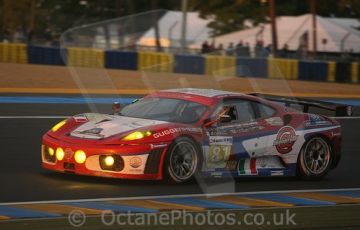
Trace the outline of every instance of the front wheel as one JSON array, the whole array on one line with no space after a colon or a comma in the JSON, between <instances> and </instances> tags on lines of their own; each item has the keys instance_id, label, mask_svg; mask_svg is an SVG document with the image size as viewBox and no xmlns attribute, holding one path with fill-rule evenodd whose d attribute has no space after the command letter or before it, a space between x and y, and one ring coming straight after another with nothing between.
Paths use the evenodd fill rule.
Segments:
<instances>
[{"instance_id":1,"label":"front wheel","mask_svg":"<svg viewBox=\"0 0 360 230\"><path fill-rule=\"evenodd\" d=\"M331 147L325 139L321 137L313 137L305 143L300 153L298 163L298 176L303 179L307 179L312 180L320 179L327 175L329 171L332 159L332 154Z\"/></svg>"},{"instance_id":2,"label":"front wheel","mask_svg":"<svg viewBox=\"0 0 360 230\"><path fill-rule=\"evenodd\" d=\"M193 179L198 172L200 167L200 155L199 150L196 144L190 138L182 137L177 139L170 145L166 155L165 164L165 178L169 180L170 182L181 183L187 182Z\"/></svg>"}]
</instances>

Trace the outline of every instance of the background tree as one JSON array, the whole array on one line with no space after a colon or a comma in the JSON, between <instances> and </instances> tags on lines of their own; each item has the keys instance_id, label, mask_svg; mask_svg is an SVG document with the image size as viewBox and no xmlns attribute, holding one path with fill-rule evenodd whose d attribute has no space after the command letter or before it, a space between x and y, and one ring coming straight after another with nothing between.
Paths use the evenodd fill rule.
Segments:
<instances>
[{"instance_id":1,"label":"background tree","mask_svg":"<svg viewBox=\"0 0 360 230\"><path fill-rule=\"evenodd\" d=\"M213 34L216 35L227 33L245 28L246 26L243 22L249 21L256 25L259 23L264 22L268 20L268 0L225 0L227 1L219 0L190 0L190 4L193 10L198 10L203 18L212 19L209 25L214 30ZM360 1L356 0L317 0L317 13L322 16L333 17L353 17L360 18ZM278 16L285 15L300 15L309 13L309 5L307 0L276 0L277 9L276 10Z\"/></svg>"}]
</instances>

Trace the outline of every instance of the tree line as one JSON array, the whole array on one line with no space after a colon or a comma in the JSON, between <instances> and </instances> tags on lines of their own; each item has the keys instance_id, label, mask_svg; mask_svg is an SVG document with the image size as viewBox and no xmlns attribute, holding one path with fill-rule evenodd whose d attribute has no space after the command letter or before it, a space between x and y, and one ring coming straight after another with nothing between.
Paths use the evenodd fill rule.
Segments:
<instances>
[{"instance_id":1,"label":"tree line","mask_svg":"<svg viewBox=\"0 0 360 230\"><path fill-rule=\"evenodd\" d=\"M0 41L7 40L11 42L17 40L30 43L49 43L56 45L61 34L66 30L72 27L80 25L113 18L125 16L155 9L181 10L181 0L102 0L104 1L93 0L0 0ZM254 25L268 21L268 4L267 0L188 0L188 11L199 11L202 18L207 18L211 21L209 25L213 30L213 35L218 35L242 29L247 27L249 22ZM326 16L360 18L360 1L356 0L317 0L317 11L319 15ZM301 15L309 12L308 0L276 0L277 6L277 15Z\"/></svg>"}]
</instances>

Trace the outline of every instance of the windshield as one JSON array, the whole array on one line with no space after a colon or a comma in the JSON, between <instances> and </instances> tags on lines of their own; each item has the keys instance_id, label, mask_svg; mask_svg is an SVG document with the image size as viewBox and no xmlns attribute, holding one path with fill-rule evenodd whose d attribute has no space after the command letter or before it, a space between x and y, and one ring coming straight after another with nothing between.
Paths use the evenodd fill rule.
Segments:
<instances>
[{"instance_id":1,"label":"windshield","mask_svg":"<svg viewBox=\"0 0 360 230\"><path fill-rule=\"evenodd\" d=\"M124 116L140 118L158 120L171 122L188 123L194 123L198 122L203 115L207 108L206 106L201 104L189 101L179 99L163 98L144 98L140 100L123 108L120 113L121 116Z\"/></svg>"}]
</instances>

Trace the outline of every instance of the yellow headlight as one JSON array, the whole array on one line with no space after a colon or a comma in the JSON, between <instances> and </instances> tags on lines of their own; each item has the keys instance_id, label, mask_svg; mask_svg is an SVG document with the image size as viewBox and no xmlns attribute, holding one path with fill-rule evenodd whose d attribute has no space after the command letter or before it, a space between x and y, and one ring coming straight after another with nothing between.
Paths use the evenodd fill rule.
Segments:
<instances>
[{"instance_id":1,"label":"yellow headlight","mask_svg":"<svg viewBox=\"0 0 360 230\"><path fill-rule=\"evenodd\" d=\"M66 120L64 120L60 122L54 126L53 126L51 130L54 132L55 132L61 128L62 126L66 124Z\"/></svg>"},{"instance_id":2,"label":"yellow headlight","mask_svg":"<svg viewBox=\"0 0 360 230\"><path fill-rule=\"evenodd\" d=\"M150 136L152 134L151 131L139 132L141 131L137 131L135 132L134 132L128 135L121 140L123 140L128 141L142 139L142 138Z\"/></svg>"},{"instance_id":3,"label":"yellow headlight","mask_svg":"<svg viewBox=\"0 0 360 230\"><path fill-rule=\"evenodd\" d=\"M85 152L81 150L77 150L75 153L74 158L77 163L80 164L84 163L86 160L86 154Z\"/></svg>"},{"instance_id":4,"label":"yellow headlight","mask_svg":"<svg viewBox=\"0 0 360 230\"><path fill-rule=\"evenodd\" d=\"M55 152L53 148L49 147L48 150L48 154L51 156L53 156Z\"/></svg>"},{"instance_id":5,"label":"yellow headlight","mask_svg":"<svg viewBox=\"0 0 360 230\"><path fill-rule=\"evenodd\" d=\"M59 146L56 150L56 154L55 152L57 160L59 161L63 160L65 154L62 148L60 147Z\"/></svg>"},{"instance_id":6,"label":"yellow headlight","mask_svg":"<svg viewBox=\"0 0 360 230\"><path fill-rule=\"evenodd\" d=\"M112 166L114 163L114 158L111 156L106 156L104 160L105 165L108 166Z\"/></svg>"}]
</instances>

